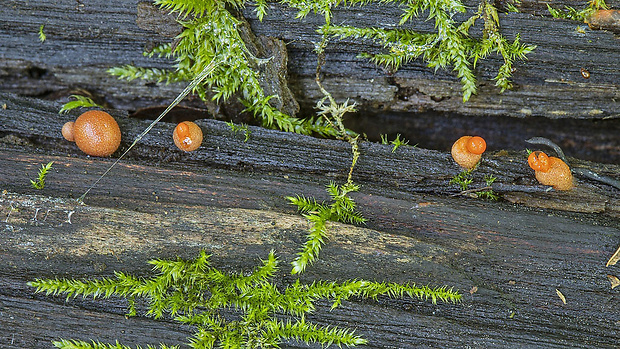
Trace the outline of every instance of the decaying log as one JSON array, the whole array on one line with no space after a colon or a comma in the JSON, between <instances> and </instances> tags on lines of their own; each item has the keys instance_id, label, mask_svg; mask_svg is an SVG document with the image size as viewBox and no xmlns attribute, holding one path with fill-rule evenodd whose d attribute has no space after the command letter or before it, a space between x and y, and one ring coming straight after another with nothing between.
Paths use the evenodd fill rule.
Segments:
<instances>
[{"instance_id":1,"label":"decaying log","mask_svg":"<svg viewBox=\"0 0 620 349\"><path fill-rule=\"evenodd\" d=\"M309 225L287 202L285 196L301 194L327 200L324 188L331 181L344 182L350 163L350 150L346 141L326 140L252 127L249 141L218 120L198 121L205 134L205 144L193 154L176 150L170 137L174 124L162 122L88 195L83 206L74 201L111 164L113 159L90 158L60 137L60 126L77 115L57 115L59 104L2 93L0 115L0 216L3 242L0 246L0 341L7 348L50 348L50 341L62 337L140 345L182 342L192 329L167 321L157 321L143 317L125 318L125 303L119 300L71 300L37 295L25 283L37 277L110 277L116 270L148 276L150 269L146 261L155 258L193 258L202 248L213 254L213 264L225 270L249 270L273 248L282 262L277 278L280 285L293 281L288 265L304 240ZM519 194L524 205L503 200L492 202L461 196L449 196L459 191L447 183L459 171L444 152L402 146L392 153L392 146L364 142L353 179L363 187L353 196L369 223L364 227L331 223L331 237L317 262L303 275L303 280L359 278L451 286L464 294L461 304L436 304L409 299L347 302L333 312L324 303L308 318L317 323L351 327L369 340L369 348L465 347L580 348L615 348L620 334L618 289L611 290L606 274L620 275L619 266L604 266L618 246L620 235L618 189L579 178L578 189L570 193L500 192L504 200ZM488 155L476 173L496 175L500 184L534 188L536 184L524 164L525 153L495 151ZM116 115L124 135L121 152L149 122ZM55 161L44 190L31 190L29 183L42 163ZM617 178L619 167L571 159L575 164ZM307 347L291 341L285 348ZM566 304L555 294L557 289L566 297ZM528 206L567 208L579 212Z\"/></svg>"},{"instance_id":2,"label":"decaying log","mask_svg":"<svg viewBox=\"0 0 620 349\"><path fill-rule=\"evenodd\" d=\"M434 72L416 60L393 75L356 56L360 52L381 50L379 46L334 40L328 48L323 83L338 100L355 99L363 112L347 120L347 125L377 140L378 133L401 134L420 147L383 145L364 141L353 178L362 188L352 195L368 222L364 227L330 223L331 237L317 262L302 276L304 282L358 278L454 287L465 295L459 304L437 304L409 299L347 302L331 312L329 304L323 302L309 318L316 323L350 327L369 340L368 348L505 348L617 348L620 335L620 288L612 289L606 275L620 276L619 265L604 267L620 243L620 189L581 177L572 192L543 191L527 167L524 139L534 136L549 136L566 150L571 164L620 180L619 150L620 47L615 33L591 30L585 24L549 18L544 1L522 1L519 14L501 14L502 34L539 47L515 67L515 89L500 95L491 80L502 61L494 56L476 66L481 91L463 105L458 80L449 70ZM308 231L308 223L284 198L296 194L327 200L326 184L345 181L352 157L348 143L250 127L249 140L220 121L198 120L206 135L202 148L187 154L175 148L170 137L174 124L162 121L88 195L84 206L75 201L151 121L128 118L123 109L145 118L152 117L183 88L178 84L161 86L139 81L125 83L106 74L107 68L127 64L160 68L170 67L170 61L143 57L142 52L170 39L180 29L146 2L119 0L80 2L5 1L0 12L0 174L0 344L7 348L50 348L52 339L71 338L138 345L181 344L193 329L165 320L158 321L142 316L125 318L126 303L120 300L65 299L37 294L25 283L38 277L105 277L119 271L149 276L151 258L194 258L201 249L213 254L213 265L227 271L250 270L273 249L281 262L277 285L293 282L289 265ZM288 61L288 84L306 116L321 96L314 81L316 56L312 51L320 18L310 14L303 23L295 19L295 12L273 2L263 22L258 22L250 6L242 12L257 38L253 49L260 55L270 55L261 44L271 42L280 62ZM124 136L121 148L111 159L89 158L60 136L60 127L78 114L57 115L67 95L75 92L89 94L98 102L112 108ZM489 135L490 149L474 176L473 188L485 187L484 176L493 175L500 201L486 201L465 195L448 181L460 171L446 152L450 141L467 132ZM398 7L380 5L336 10L333 22L359 26L394 25L401 15ZM218 113L234 118L238 109L223 110L189 97L168 121L205 118ZM55 161L43 191L29 187L40 165ZM554 8L585 6L574 0L553 3ZM432 30L432 22L413 23L414 30ZM48 40L41 42L37 34L42 24ZM307 345L290 341L285 348L301 348ZM416 124L418 137L405 131ZM587 80L581 74L581 68L591 72ZM392 130L372 126L391 124Z\"/></svg>"},{"instance_id":3,"label":"decaying log","mask_svg":"<svg viewBox=\"0 0 620 349\"><path fill-rule=\"evenodd\" d=\"M351 98L370 111L443 111L474 115L544 116L550 118L617 118L620 72L617 62L620 51L617 39L612 32L591 30L584 24L541 16L546 8L545 2L523 2L521 8L524 13L512 13L501 15L502 32L510 39L520 33L522 42L538 46L525 62L517 63L514 77L516 89L501 94L491 81L502 59L494 56L478 64L476 71L480 81L480 92L467 103L462 103L458 79L449 71L440 70L435 73L420 61L414 61L392 76L365 60L356 57L359 52L374 52L380 49L377 45L338 41L328 48L327 63L324 68L325 84L338 99ZM89 90L104 102L115 108L132 110L160 103L162 96L173 95L178 86L153 86L147 82L126 84L107 75L106 68L132 63L139 66L164 68L169 66L169 62L142 56L142 50L148 50L158 43L170 41L170 22L163 19L160 27L151 17L162 18L150 11L141 10L140 28L136 25L137 1L114 0L84 3L33 1L9 1L0 15L0 67L2 71L0 89L33 96L56 97L76 88ZM269 13L262 22L258 21L250 6L243 13L255 33L283 40L288 46L290 83L302 108L310 113L320 93L313 82L316 63L313 42L318 40L316 29L322 18L311 14L302 22L295 18L295 12L274 2L269 7ZM334 9L334 22L357 26L395 26L402 12L395 5L382 5ZM412 24L412 28L424 31L432 30L433 23L421 20ZM571 0L553 3L557 9L567 5L578 8L585 5ZM37 33L41 25L45 25L46 42L40 43ZM590 79L584 79L580 73L582 68L590 71ZM477 8L477 1L466 1L468 8Z\"/></svg>"},{"instance_id":4,"label":"decaying log","mask_svg":"<svg viewBox=\"0 0 620 349\"><path fill-rule=\"evenodd\" d=\"M452 72L440 70L435 73L420 61L412 62L393 75L356 56L360 52L381 50L375 45L333 40L327 49L327 62L323 69L324 86L339 100L352 99L363 112L349 117L346 126L377 142L384 133L392 140L398 132L412 143L428 149L447 150L452 142L464 133L489 135L490 146L497 149L522 150L526 147L522 140L535 136L545 136L560 144L571 156L607 163L618 163L620 159L618 109L620 72L617 62L620 53L617 39L612 32L590 30L576 22L553 19L548 16L545 3L524 1L518 6L523 13L501 14L502 32L510 39L520 32L522 41L539 46L525 62L517 63L514 78L516 89L500 95L490 80L502 60L493 56L477 65L481 92L466 104L461 103L460 84ZM180 27L146 1L113 0L84 3L31 1L9 1L0 15L0 90L64 102L73 93L90 95L97 102L110 108L126 110L141 118L154 118L184 86L178 84L158 85L143 81L120 81L105 72L111 67L133 64L142 67L169 68L172 62L161 59L143 57L142 51L171 40ZM322 19L311 14L302 22L294 18L294 12L278 4L271 4L268 16L261 22L257 21L250 6L242 12L260 41L271 42L271 47L256 48L256 54L276 57L271 61L284 62L288 56L288 84L297 101L285 98L288 111L295 110L298 101L302 117L315 113L314 106L321 95L314 81L317 56L312 50L318 38L315 29ZM395 24L400 15L399 9L391 5L335 9L335 23L366 26ZM168 120L216 117L250 123L248 116L238 116L239 106L208 104L191 97L182 103L186 108ZM586 5L574 0L565 0L552 4L559 9L565 5L579 8ZM275 76L269 91L288 91ZM418 21L414 25L417 30L432 30L432 22ZM37 33L42 24L47 37L46 42L40 42ZM591 72L588 80L581 76L581 67ZM283 69L273 69L274 75L286 74ZM476 2L466 2L470 8L476 8Z\"/></svg>"},{"instance_id":5,"label":"decaying log","mask_svg":"<svg viewBox=\"0 0 620 349\"><path fill-rule=\"evenodd\" d=\"M250 138L255 141L244 142L244 136L233 132L225 123L212 120L198 120L198 124L209 129L200 151L189 153L177 151L162 156L162 145L166 151L171 143L172 124L160 122L140 143L130 155L136 159L158 163L171 161L205 165L231 170L251 170L270 173L294 173L345 182L352 157L349 144L342 141L317 139L312 137L271 131L260 128L251 128ZM375 188L381 192L395 188L411 192L439 194L455 194L459 192L458 186L448 184L449 180L462 171L453 161L448 153L412 147L402 146L392 153L392 147L370 142L361 142L360 149L362 156L355 168L356 182ZM77 113L57 115L58 104L6 94L0 94L6 102L8 110L0 112L7 115L0 129L13 137L30 138L37 143L42 143L61 151L76 151L76 146L64 141L59 131L64 123L76 119ZM619 210L617 200L618 188L581 178L576 189L567 193L542 193L527 194L542 198L545 206L581 212L608 212L615 216ZM526 192L537 185L531 170L526 164L527 153L498 150L487 155L476 172L477 184L484 186L482 178L487 175L496 177L497 190L519 196L519 189L511 190L510 185L524 185ZM123 131L125 148L145 129L150 122L124 118L118 118ZM617 177L620 172L619 166L571 159L571 163L576 167L586 168L604 176Z\"/></svg>"}]
</instances>

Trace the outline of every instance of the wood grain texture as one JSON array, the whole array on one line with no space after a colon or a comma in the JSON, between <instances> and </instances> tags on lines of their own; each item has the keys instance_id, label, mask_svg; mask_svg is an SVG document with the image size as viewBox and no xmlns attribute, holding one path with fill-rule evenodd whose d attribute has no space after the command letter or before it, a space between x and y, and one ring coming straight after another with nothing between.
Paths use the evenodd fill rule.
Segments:
<instances>
[{"instance_id":1,"label":"wood grain texture","mask_svg":"<svg viewBox=\"0 0 620 349\"><path fill-rule=\"evenodd\" d=\"M552 118L594 118L617 117L619 69L616 63L618 45L613 33L587 30L583 35L575 30L578 23L524 14L511 13L501 17L502 31L506 37L513 38L519 33L523 42L538 46L529 56L527 61L516 64L514 78L516 89L500 94L491 81L501 62L497 57L491 57L480 64L477 70L480 92L467 103L462 103L459 81L448 71L439 70L435 74L419 61L412 62L393 75L386 75L384 71L356 56L360 52L376 52L380 48L370 43L359 44L350 40L336 41L327 55L327 63L323 69L327 76L326 83L338 86L367 85L357 95L346 90L341 99L353 96L366 105L390 111L422 111L427 110L456 112L469 115L508 115L520 117L541 116ZM256 33L276 36L288 43L290 59L289 71L292 75L291 84L299 84L304 94L299 99L301 105L311 106L318 92L311 79L317 59L309 52L312 41L318 41L318 36L309 29L320 24L322 19L315 17L308 19L312 26L291 21L295 12L274 6L274 13L261 23L250 20ZM361 8L336 9L333 22L362 27L397 25L400 10L394 7L377 5ZM432 23L420 21L410 27L423 32L432 30ZM580 68L598 72L595 80L582 78ZM248 9L244 15L250 18ZM331 88L335 91L343 91L339 88Z\"/></svg>"},{"instance_id":2,"label":"wood grain texture","mask_svg":"<svg viewBox=\"0 0 620 349\"><path fill-rule=\"evenodd\" d=\"M193 258L202 248L212 253L214 265L225 270L249 270L273 248L282 262L276 281L281 286L295 280L289 274L289 264L305 237L309 225L287 202L284 196L301 194L327 200L324 188L329 181L343 182L351 156L347 143L253 128L247 144L221 121L200 121L207 142L195 153L178 152L171 142L172 124L161 123L89 194L83 207L74 201L114 160L88 157L60 138L60 125L76 115L57 116L58 103L2 94L7 110L0 110L0 221L3 242L0 246L0 343L7 348L50 348L50 341L59 337L122 342L133 345L181 342L192 330L168 321L155 321L141 316L125 319L125 304L118 300L96 301L78 299L65 303L63 299L34 294L25 282L38 277L102 277L117 271L148 275L150 268L146 261L155 258ZM324 303L309 318L317 323L352 327L370 341L367 348L508 348L615 348L620 334L618 290L611 290L606 274L620 274L618 266L604 267L620 240L620 223L617 218L618 191L610 187L580 180L582 199L565 193L537 194L542 204L568 208L580 207L582 212L528 207L530 199L525 205L448 196L457 190L446 183L457 171L446 153L403 146L393 153L390 146L362 143L362 156L353 176L363 189L353 196L369 223L363 227L331 223L331 236L319 259L303 276L303 280L360 278L452 286L464 294L463 302L455 305L437 304L408 299L348 302L332 312ZM502 184L536 185L520 161L525 154L490 154L479 170L480 174L493 173ZM124 135L122 149L146 126L147 122L116 115ZM41 163L55 161L44 190L30 189L29 181ZM576 162L606 174L618 176L618 166ZM564 305L555 292L558 288L567 299ZM284 348L300 348L306 345L290 342Z\"/></svg>"},{"instance_id":3,"label":"wood grain texture","mask_svg":"<svg viewBox=\"0 0 620 349\"><path fill-rule=\"evenodd\" d=\"M481 92L467 103L462 104L458 79L449 71L439 70L436 74L419 61L414 61L392 76L356 55L362 51L376 52L380 46L335 40L329 49L324 69L326 85L338 99L351 98L370 111L429 111L456 112L468 115L544 116L550 118L585 118L592 119L617 118L620 74L616 59L620 54L615 35L610 32L585 29L584 34L575 30L579 23L540 16L540 3L534 8L531 2L522 6L525 12L501 15L502 30L506 37L513 38L519 33L523 42L539 46L525 61L517 64L514 79L516 89L500 94L491 80L502 60L492 56L476 67ZM53 98L78 88L90 91L111 107L133 110L162 102L162 96L171 96L179 89L177 85L155 86L146 82L127 84L116 80L105 73L106 68L126 64L162 68L169 66L167 61L142 57L142 51L170 39L136 25L138 2L125 0L82 2L7 1L0 17L0 66L2 70L1 89L23 94ZM316 26L321 23L321 18L310 14L303 23L295 19L295 12L278 4L271 4L269 14L262 22L257 21L250 6L243 12L256 34L278 38L286 42L289 56L289 81L303 110L311 113L318 91L313 81L316 60L312 42L317 41ZM334 22L357 26L396 25L401 10L391 5L362 7L338 8L334 13ZM432 30L432 22L420 21L412 24L412 28L424 31ZM41 43L36 34L40 26L45 24L46 42ZM580 74L582 68L589 70L592 76L586 80ZM477 2L466 3L471 8L476 8ZM565 1L567 5L576 6L574 2ZM563 3L553 4L561 8Z\"/></svg>"},{"instance_id":4,"label":"wood grain texture","mask_svg":"<svg viewBox=\"0 0 620 349\"><path fill-rule=\"evenodd\" d=\"M351 161L350 147L348 143L336 140L328 140L252 127L249 142L243 142L244 136L233 132L225 123L213 120L198 120L197 124L204 128L205 135L202 146L198 151L187 153L173 148L170 136L175 125L168 123L159 123L152 130L129 155L135 159L155 163L175 163L207 165L221 169L289 174L339 181L345 181ZM383 190L391 190L395 188L412 192L440 194L457 194L461 189L447 183L462 170L447 153L413 147L401 147L393 153L392 146L363 141L359 147L362 155L355 169L356 182ZM5 121L0 127L0 131L22 139L28 139L35 144L42 144L58 151L78 151L76 146L64 140L58 131L64 123L75 119L77 115L57 115L58 104L6 94L2 94L7 104L7 110L0 110L0 116L5 116ZM513 192L500 185L523 185L526 192L538 185L526 163L527 153L498 150L486 154L477 171L473 188L484 186L483 176L490 175L496 177L497 190L503 192ZM587 212L602 212L607 210L614 216L618 210L616 198L618 189L584 179L579 179L577 190L567 192L530 194L534 197L542 197L542 202L569 210ZM150 122L124 118L120 115L117 119L122 129L123 139L118 155L147 127ZM587 168L601 175L617 178L620 170L617 165L599 164L571 158L571 165Z\"/></svg>"}]
</instances>

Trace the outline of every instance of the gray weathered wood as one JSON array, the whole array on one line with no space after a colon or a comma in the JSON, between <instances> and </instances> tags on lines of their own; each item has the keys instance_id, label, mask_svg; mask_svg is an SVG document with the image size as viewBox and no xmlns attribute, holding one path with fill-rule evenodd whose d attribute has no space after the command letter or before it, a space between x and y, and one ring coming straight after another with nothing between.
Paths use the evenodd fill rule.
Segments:
<instances>
[{"instance_id":1,"label":"gray weathered wood","mask_svg":"<svg viewBox=\"0 0 620 349\"><path fill-rule=\"evenodd\" d=\"M476 68L480 80L480 93L465 104L461 103L460 84L452 72L440 70L435 74L420 61L413 62L392 76L355 55L361 51L381 49L375 45L366 46L345 41L335 42L328 50L328 61L324 68L326 85L338 99L350 98L359 102L362 107L374 111L447 111L473 115L542 116L552 118L618 118L620 69L617 63L620 53L614 33L590 30L584 23L584 34L575 30L579 23L539 16L542 5L529 2L521 8L527 13L501 15L502 32L511 39L519 32L523 42L539 46L525 62L517 64L514 80L516 88L501 95L490 80L501 61L496 57L491 57ZM155 32L141 29L136 25L137 1L114 0L83 3L31 1L8 1L0 16L0 65L3 75L0 88L23 94L53 98L77 88L89 90L102 101L115 108L134 110L162 102L162 96L173 96L178 86L154 86L147 82L122 83L106 74L106 68L128 64L162 68L169 65L166 61L142 57L142 50L170 39ZM316 58L312 52L313 42L317 40L316 27L322 22L320 17L309 15L303 23L294 18L295 12L277 4L272 4L268 15L262 23L257 21L248 7L244 12L256 34L271 36L284 40L288 47L290 83L303 110L310 113L319 93L313 81ZM334 22L360 26L393 25L398 22L400 10L391 4L335 10ZM37 35L40 25L45 25L47 40L41 44ZM416 29L429 30L433 23L422 21L413 24ZM585 80L581 75L581 68L589 70L592 76ZM574 1L565 4L578 7ZM477 3L473 2L469 6L474 9ZM561 8L563 3L553 4Z\"/></svg>"},{"instance_id":2,"label":"gray weathered wood","mask_svg":"<svg viewBox=\"0 0 620 349\"><path fill-rule=\"evenodd\" d=\"M114 160L88 157L59 137L61 123L76 116L57 116L58 104L3 94L0 113L0 220L3 242L0 246L0 342L7 348L50 348L50 341L62 337L140 345L181 342L192 330L167 321L156 321L141 317L125 319L123 301L74 300L65 305L64 299L35 295L25 282L38 277L108 277L116 270L147 275L150 269L146 261L153 258L192 258L203 248L213 254L213 264L225 270L249 270L273 248L283 263L276 280L282 285L292 281L288 265L304 238L309 224L288 205L285 196L301 194L327 200L324 186L330 181L343 182L350 158L347 143L254 128L247 144L219 121L199 121L205 133L205 145L193 154L177 151L170 139L173 124L161 123L88 196L84 207L74 201ZM611 290L606 274L620 274L617 266L605 268L605 263L619 244L618 189L580 180L581 199L574 193L539 193L539 202L567 207L575 200L585 200L572 206L586 212L581 213L529 207L504 201L494 202L445 195L456 191L446 183L457 170L444 152L402 147L392 154L391 147L364 143L354 178L363 188L353 196L369 222L366 227L330 224L331 237L318 262L303 275L303 280L360 278L452 286L464 293L463 302L457 305L433 304L409 299L348 302L333 312L323 303L310 318L318 323L352 327L369 340L368 348L468 347L579 348L615 348L620 334L617 313L620 303L617 289ZM478 171L496 174L503 184L535 185L523 163L524 153L504 154L492 153ZM124 136L122 147L126 147L147 122L117 116ZM55 160L45 190L30 189L28 179L34 177L39 165ZM578 162L595 170L618 177L618 166ZM568 299L565 305L556 294L556 288ZM285 348L306 347L290 342Z\"/></svg>"}]
</instances>

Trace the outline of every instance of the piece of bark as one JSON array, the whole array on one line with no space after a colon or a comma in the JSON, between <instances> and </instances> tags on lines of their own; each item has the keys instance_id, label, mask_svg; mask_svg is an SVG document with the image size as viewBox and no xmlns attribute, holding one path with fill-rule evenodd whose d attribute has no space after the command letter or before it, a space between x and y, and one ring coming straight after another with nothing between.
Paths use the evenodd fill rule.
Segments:
<instances>
[{"instance_id":1,"label":"piece of bark","mask_svg":"<svg viewBox=\"0 0 620 349\"><path fill-rule=\"evenodd\" d=\"M160 35L167 38L173 38L182 33L183 27L177 20L178 15L162 10L157 6L151 2L147 1L140 1L137 5L136 23L139 28L148 31L155 31Z\"/></svg>"},{"instance_id":2,"label":"piece of bark","mask_svg":"<svg viewBox=\"0 0 620 349\"><path fill-rule=\"evenodd\" d=\"M154 162L180 162L198 164L233 170L250 170L276 173L304 175L345 181L352 157L349 144L343 141L327 140L252 127L249 142L243 142L244 136L236 134L224 123L212 120L196 121L203 129L205 135L201 149L190 153L169 149L173 127L170 123L159 123L134 149L129 155L134 158ZM452 185L448 182L462 170L447 153L412 147L404 146L393 152L391 146L362 141L360 145L361 156L354 171L356 182L381 190L402 190L412 192L439 194L454 194L459 192L458 185ZM56 150L63 151L79 152L74 144L64 141L59 131L64 123L75 119L75 115L55 115L54 103L2 94L3 99L7 104L7 110L0 110L0 116L6 120L0 127L0 132L11 133L13 137L32 140ZM578 179L578 190L539 195L541 199L529 200L513 199L514 195L506 195L507 199L538 207L561 208L579 212L605 212L617 216L618 202L612 199L617 198L618 189L585 179ZM486 154L475 174L471 189L487 186L482 177L493 176L497 178L495 183L504 185L500 194L512 192L510 185L523 185L530 188L538 185L526 163L526 152L514 153L498 151ZM117 117L123 136L119 154L148 126L149 121L139 121ZM585 167L601 175L617 177L620 172L618 166L574 161L575 166ZM47 122L41 123L42 118Z\"/></svg>"},{"instance_id":3,"label":"piece of bark","mask_svg":"<svg viewBox=\"0 0 620 349\"><path fill-rule=\"evenodd\" d=\"M275 276L279 284L291 282L288 265L306 235L308 223L287 204L284 195L302 194L325 199L324 182L307 175L221 170L202 164L169 163L154 167L133 160L125 161L86 198L87 206L78 205L69 197L76 196L110 164L109 160L76 156L35 154L4 148L0 151L0 185L8 191L0 196L0 215L5 243L0 248L0 298L5 316L0 317L0 336L18 347L49 348L49 341L60 337L111 342L118 340L128 345L176 344L192 331L173 323L142 318L124 319L125 303L117 300L74 300L65 305L64 299L37 295L24 283L38 277L92 277L111 276L114 270L148 276L150 268L145 261L155 258L192 258L203 248L211 253L214 265L227 271L249 270L272 249L276 250L283 269ZM474 343L493 349L507 346L538 347L612 348L620 334L613 318L603 317L618 307L618 300L609 290L604 263L620 231L617 222L600 215L569 215L526 209L506 204L397 191L375 192L370 185L353 195L368 222L367 228L330 223L330 238L316 263L303 275L303 280L356 278L452 286L464 293L476 285L479 290L456 305L431 303L409 299L347 302L340 308L330 312L328 304L322 304L307 319L328 325L350 326L370 341L368 348L384 348L398 343L401 348L429 346L440 348L462 347ZM45 190L34 191L15 173L32 173L39 163L55 161L55 169L49 175ZM564 306L553 290L559 287L572 301ZM283 348L304 346L293 343ZM66 219L72 210L71 223Z\"/></svg>"},{"instance_id":4,"label":"piece of bark","mask_svg":"<svg viewBox=\"0 0 620 349\"><path fill-rule=\"evenodd\" d=\"M518 13L500 15L503 34L510 39L520 32L522 42L539 46L528 57L528 61L516 63L514 78L516 89L501 94L491 81L502 60L494 56L478 64L479 94L466 103L462 103L460 83L450 70L439 70L436 74L417 59L392 76L366 60L355 58L360 51L379 51L377 44L368 46L348 41L333 41L327 52L327 63L323 68L326 83L346 85L351 88L331 91L338 100L351 98L365 108L376 111L426 111L456 112L468 115L544 116L550 118L617 118L620 73L616 63L620 51L613 33L586 29L584 33L574 30L580 23ZM154 87L146 82L123 83L104 73L107 68L129 64L161 68L171 66L165 60L142 57L142 50L169 39L139 28L135 25L137 8L134 2L118 0L85 4L77 7L73 3L25 2L13 1L0 15L0 39L3 43L0 51L2 74L0 89L29 95L52 96L78 87L102 96L115 108L130 109L152 106L177 87ZM261 23L257 20L251 6L243 11L255 34L274 37L288 43L290 82L302 109L311 112L316 100L317 88L313 82L316 61L312 43L318 40L316 29L322 18L311 14L303 22L295 18L295 11L278 4L270 4L268 14ZM357 26L396 25L402 11L394 5L374 5L365 7L335 8L333 22ZM432 30L432 23L422 19L411 24L412 29ZM41 44L36 34L41 24L45 24L47 40ZM591 73L590 79L584 79L580 72L583 67ZM471 8L477 8L476 2L471 2Z\"/></svg>"}]
</instances>

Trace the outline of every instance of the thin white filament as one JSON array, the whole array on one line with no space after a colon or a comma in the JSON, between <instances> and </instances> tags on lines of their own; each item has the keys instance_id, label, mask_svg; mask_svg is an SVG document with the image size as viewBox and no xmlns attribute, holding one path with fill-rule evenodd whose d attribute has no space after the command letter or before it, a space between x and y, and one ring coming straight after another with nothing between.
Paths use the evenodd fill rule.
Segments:
<instances>
[{"instance_id":1,"label":"thin white filament","mask_svg":"<svg viewBox=\"0 0 620 349\"><path fill-rule=\"evenodd\" d=\"M112 169L157 123L174 107L182 100L200 83L210 74L211 74L219 62L212 60L203 70L200 74L193 79L188 85L171 103L142 133L138 135L131 145L123 153L82 195L78 198L78 202L82 202L86 196Z\"/></svg>"}]
</instances>

